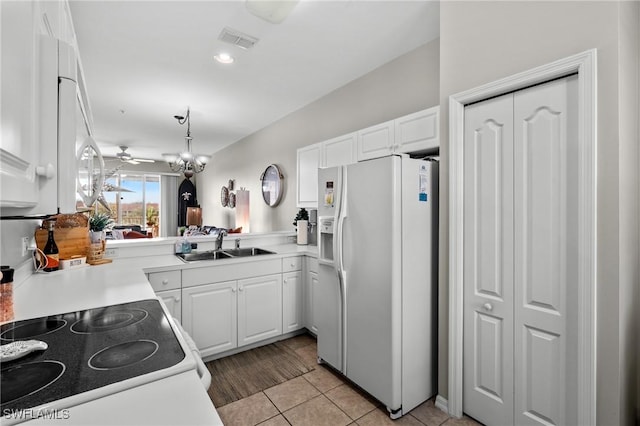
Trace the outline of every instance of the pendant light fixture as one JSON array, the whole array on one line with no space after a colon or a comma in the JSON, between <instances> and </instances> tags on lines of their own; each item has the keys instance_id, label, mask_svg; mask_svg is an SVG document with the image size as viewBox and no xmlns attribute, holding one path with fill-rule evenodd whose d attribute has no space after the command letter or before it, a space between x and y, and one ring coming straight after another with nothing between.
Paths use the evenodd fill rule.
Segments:
<instances>
[{"instance_id":1,"label":"pendant light fixture","mask_svg":"<svg viewBox=\"0 0 640 426\"><path fill-rule=\"evenodd\" d=\"M190 110L188 107L186 116L175 115L174 118L177 119L180 125L187 123L187 132L185 138L185 150L179 153L173 154L163 154L163 157L170 167L172 171L184 173L185 177L190 178L196 173L200 173L205 169L205 165L210 161L211 155L193 154L191 146L192 138L190 134Z\"/></svg>"}]
</instances>

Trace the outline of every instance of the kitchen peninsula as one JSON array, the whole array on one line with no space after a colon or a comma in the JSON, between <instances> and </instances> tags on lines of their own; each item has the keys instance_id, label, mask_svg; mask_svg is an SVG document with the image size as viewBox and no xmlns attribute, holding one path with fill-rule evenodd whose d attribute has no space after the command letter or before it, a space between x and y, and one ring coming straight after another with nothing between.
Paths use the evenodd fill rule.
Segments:
<instances>
[{"instance_id":1,"label":"kitchen peninsula","mask_svg":"<svg viewBox=\"0 0 640 426\"><path fill-rule=\"evenodd\" d=\"M316 247L300 246L288 242L291 232L278 234L240 234L241 245L265 248L275 253L260 256L185 263L171 253L177 238L161 238L150 240L109 241L106 252L113 257L113 263L54 272L34 274L24 281L16 284L14 291L15 321L157 298L154 290L162 299L162 293L179 291L186 296L176 298L182 309L165 309L176 323L181 314L185 328L194 338L204 358L208 352L212 358L247 349L292 335L304 328L307 300L303 297L302 272L316 255ZM265 266L269 276L279 284L281 324L277 335L259 337L244 343L238 340L237 347L222 352L201 347L199 331L211 325L185 322L184 309L187 293L201 287L217 286L215 283L204 285L182 281L181 287L166 290L161 287L174 284L168 280L166 284L156 278L173 274L197 277L205 271L209 277L212 268L218 268L227 283L231 281L244 284L246 294L252 288L244 282L253 279L251 270L265 272ZM137 387L115 392L97 399L62 408L66 414L54 419L53 423L67 425L104 424L222 424L194 368ZM192 239L202 251L216 241L211 238L200 237ZM32 420L30 424L50 424L52 419L43 416ZM236 281L227 274L234 271L243 271ZM289 328L287 318L294 318L297 325ZM231 247L236 242L232 240L225 243ZM217 331L211 329L209 334L218 335Z\"/></svg>"}]
</instances>

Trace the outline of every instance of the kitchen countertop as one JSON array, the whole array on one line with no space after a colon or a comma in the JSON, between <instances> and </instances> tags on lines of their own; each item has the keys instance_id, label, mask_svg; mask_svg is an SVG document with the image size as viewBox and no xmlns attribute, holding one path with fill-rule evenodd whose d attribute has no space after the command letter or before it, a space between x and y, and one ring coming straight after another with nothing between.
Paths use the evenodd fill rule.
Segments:
<instances>
[{"instance_id":1,"label":"kitchen countertop","mask_svg":"<svg viewBox=\"0 0 640 426\"><path fill-rule=\"evenodd\" d=\"M293 244L259 245L277 254L186 263L172 254L113 259L113 263L47 273L36 273L14 287L14 301L15 321L157 297L146 277L147 272L204 267L293 255L304 255L317 256L317 247ZM70 408L67 419L57 419L55 423L67 425L133 424L140 425L183 424L222 424L194 369L193 370ZM51 419L31 420L32 424L51 423Z\"/></svg>"}]
</instances>

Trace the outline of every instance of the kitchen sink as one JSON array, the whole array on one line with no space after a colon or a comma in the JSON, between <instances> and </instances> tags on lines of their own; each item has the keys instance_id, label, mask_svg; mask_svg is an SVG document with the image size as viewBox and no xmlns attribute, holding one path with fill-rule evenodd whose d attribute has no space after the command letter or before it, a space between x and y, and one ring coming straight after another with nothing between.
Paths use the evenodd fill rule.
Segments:
<instances>
[{"instance_id":1,"label":"kitchen sink","mask_svg":"<svg viewBox=\"0 0 640 426\"><path fill-rule=\"evenodd\" d=\"M252 247L254 248L244 248L232 249L224 250L223 252L234 257L241 257L261 255L268 254L275 254L274 252L258 248Z\"/></svg>"},{"instance_id":2,"label":"kitchen sink","mask_svg":"<svg viewBox=\"0 0 640 426\"><path fill-rule=\"evenodd\" d=\"M176 254L179 258L186 262L189 262L205 260L211 260L231 258L231 255L222 251L204 251L206 252L188 253L184 253Z\"/></svg>"}]
</instances>

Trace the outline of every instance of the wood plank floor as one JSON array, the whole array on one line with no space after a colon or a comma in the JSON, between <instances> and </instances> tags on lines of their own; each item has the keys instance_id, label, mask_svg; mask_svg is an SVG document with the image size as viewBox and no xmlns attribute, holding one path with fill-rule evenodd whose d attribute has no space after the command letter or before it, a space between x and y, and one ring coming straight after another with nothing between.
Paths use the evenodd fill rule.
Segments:
<instances>
[{"instance_id":1,"label":"wood plank floor","mask_svg":"<svg viewBox=\"0 0 640 426\"><path fill-rule=\"evenodd\" d=\"M268 426L332 426L351 425L370 426L387 425L430 426L479 425L467 416L461 419L450 418L435 406L433 400L427 401L398 420L392 421L389 417L384 406L374 399L325 366L316 364L317 348L315 339L306 333L280 342L294 351L304 362L310 371L304 374L231 403L215 407L226 426L251 426L255 425ZM216 386L215 377L211 386Z\"/></svg>"}]
</instances>

